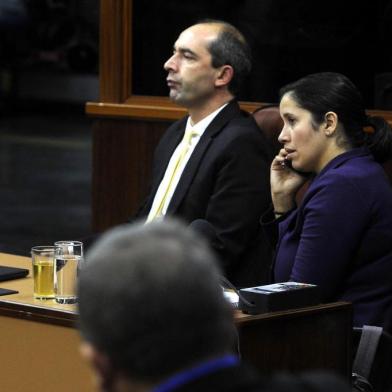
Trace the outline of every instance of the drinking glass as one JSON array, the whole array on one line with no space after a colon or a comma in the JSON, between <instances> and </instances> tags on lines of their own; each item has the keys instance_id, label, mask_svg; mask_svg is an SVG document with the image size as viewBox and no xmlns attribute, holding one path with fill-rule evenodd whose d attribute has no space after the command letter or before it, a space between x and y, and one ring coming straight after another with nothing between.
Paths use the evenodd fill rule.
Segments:
<instances>
[{"instance_id":1,"label":"drinking glass","mask_svg":"<svg viewBox=\"0 0 392 392\"><path fill-rule=\"evenodd\" d=\"M80 268L83 258L83 243L79 241L57 241L55 244L55 256L54 261L55 268L54 283L55 301L64 304L71 304L77 302L76 287L76 282L79 268Z\"/></svg>"},{"instance_id":2,"label":"drinking glass","mask_svg":"<svg viewBox=\"0 0 392 392\"><path fill-rule=\"evenodd\" d=\"M34 298L39 299L50 299L54 298L54 256L55 246L34 246L31 250L33 272L34 288Z\"/></svg>"}]
</instances>

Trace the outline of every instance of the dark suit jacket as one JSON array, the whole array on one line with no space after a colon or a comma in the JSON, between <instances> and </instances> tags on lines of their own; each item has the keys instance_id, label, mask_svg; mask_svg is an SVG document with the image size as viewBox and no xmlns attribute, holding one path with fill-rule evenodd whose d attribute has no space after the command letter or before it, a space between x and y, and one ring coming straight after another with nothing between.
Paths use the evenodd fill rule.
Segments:
<instances>
[{"instance_id":1,"label":"dark suit jacket","mask_svg":"<svg viewBox=\"0 0 392 392\"><path fill-rule=\"evenodd\" d=\"M238 366L222 369L192 381L172 390L174 392L306 392L351 392L351 388L346 380L340 376L331 372L314 371L295 375L287 373L277 373L272 376L268 375L261 377L252 366L243 363Z\"/></svg>"},{"instance_id":2,"label":"dark suit jacket","mask_svg":"<svg viewBox=\"0 0 392 392\"><path fill-rule=\"evenodd\" d=\"M246 392L268 391L265 390L260 377L253 368L240 364L240 365L219 370L205 376L201 377L172 390L176 392Z\"/></svg>"},{"instance_id":3,"label":"dark suit jacket","mask_svg":"<svg viewBox=\"0 0 392 392\"><path fill-rule=\"evenodd\" d=\"M168 208L166 216L174 216L189 223L202 218L212 225L215 235L212 244L220 259L226 276L237 286L248 287L266 282L266 272L270 264L271 256L270 246L259 232L258 218L262 212L270 203L269 169L272 156L267 141L251 116L241 111L236 101L231 101L216 117L202 135L185 168ZM154 159L151 192L136 217L144 217L148 215L155 195L174 150L181 140L186 126L187 116L172 125L163 136L155 151Z\"/></svg>"}]
</instances>

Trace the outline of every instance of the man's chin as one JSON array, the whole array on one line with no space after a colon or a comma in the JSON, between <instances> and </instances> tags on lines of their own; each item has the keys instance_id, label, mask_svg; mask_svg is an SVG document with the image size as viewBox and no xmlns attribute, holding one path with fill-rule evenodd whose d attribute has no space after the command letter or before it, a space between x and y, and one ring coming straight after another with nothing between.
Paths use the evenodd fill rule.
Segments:
<instances>
[{"instance_id":1,"label":"man's chin","mask_svg":"<svg viewBox=\"0 0 392 392\"><path fill-rule=\"evenodd\" d=\"M186 102L184 100L181 96L181 95L175 92L170 92L169 97L170 100L174 103L180 106L186 106Z\"/></svg>"}]
</instances>

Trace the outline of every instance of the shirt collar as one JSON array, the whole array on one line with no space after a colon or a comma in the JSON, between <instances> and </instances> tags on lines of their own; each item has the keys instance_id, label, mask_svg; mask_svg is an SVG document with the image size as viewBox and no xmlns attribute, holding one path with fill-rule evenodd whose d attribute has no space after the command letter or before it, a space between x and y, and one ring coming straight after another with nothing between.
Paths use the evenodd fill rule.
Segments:
<instances>
[{"instance_id":1,"label":"shirt collar","mask_svg":"<svg viewBox=\"0 0 392 392\"><path fill-rule=\"evenodd\" d=\"M191 123L191 119L189 115L188 117L185 130L187 130L191 127L197 135L200 136L203 134L206 129L223 108L227 106L228 104L229 103L225 103L225 104L221 106L216 110L201 120L197 123L193 125Z\"/></svg>"}]
</instances>

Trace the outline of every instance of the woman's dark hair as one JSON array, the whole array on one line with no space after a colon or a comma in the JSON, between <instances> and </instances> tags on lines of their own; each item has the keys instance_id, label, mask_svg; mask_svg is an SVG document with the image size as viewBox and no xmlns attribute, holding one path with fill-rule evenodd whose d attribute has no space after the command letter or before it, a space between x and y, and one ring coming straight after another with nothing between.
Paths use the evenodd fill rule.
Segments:
<instances>
[{"instance_id":1,"label":"woman's dark hair","mask_svg":"<svg viewBox=\"0 0 392 392\"><path fill-rule=\"evenodd\" d=\"M377 161L381 163L392 157L392 129L382 117L372 116L368 116L365 111L364 103L361 94L354 84L345 76L339 73L327 72L311 74L300 79L281 88L279 92L281 98L288 93L296 101L297 105L312 113L312 118L315 124L320 124L324 121L326 113L330 111L334 112L338 115L339 122L343 124L345 137L348 143L353 147L368 146Z\"/></svg>"}]
</instances>

